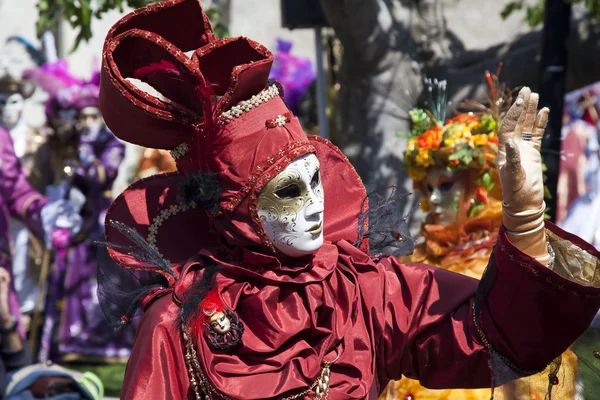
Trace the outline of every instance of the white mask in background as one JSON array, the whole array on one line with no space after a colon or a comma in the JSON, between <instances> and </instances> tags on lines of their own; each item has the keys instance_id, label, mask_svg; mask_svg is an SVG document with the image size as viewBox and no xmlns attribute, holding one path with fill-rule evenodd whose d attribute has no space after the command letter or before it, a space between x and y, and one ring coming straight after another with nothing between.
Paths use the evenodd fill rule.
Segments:
<instances>
[{"instance_id":1,"label":"white mask in background","mask_svg":"<svg viewBox=\"0 0 600 400\"><path fill-rule=\"evenodd\" d=\"M298 257L310 254L319 249L323 243L323 226L324 194L320 174L320 164L315 154L308 154L298 158L269 182L263 189L258 198L258 214L265 231L277 250L289 256Z\"/></svg>"},{"instance_id":2,"label":"white mask in background","mask_svg":"<svg viewBox=\"0 0 600 400\"><path fill-rule=\"evenodd\" d=\"M426 189L426 193L422 194L426 196L430 205L430 211L428 217L429 222L446 226L456 222L458 217L460 198L463 187L463 183L461 179L461 174L457 172L451 172L440 169L431 169L427 174L425 179Z\"/></svg>"},{"instance_id":3,"label":"white mask in background","mask_svg":"<svg viewBox=\"0 0 600 400\"><path fill-rule=\"evenodd\" d=\"M24 106L24 100L23 96L19 93L15 93L11 94L0 94L0 114L2 118L1 122L3 126L10 130L14 128L19 122L21 118Z\"/></svg>"},{"instance_id":4,"label":"white mask in background","mask_svg":"<svg viewBox=\"0 0 600 400\"><path fill-rule=\"evenodd\" d=\"M98 107L85 107L79 112L77 124L78 129L82 135L87 140L91 141L95 140L102 129L104 128L105 124L99 109Z\"/></svg>"}]
</instances>

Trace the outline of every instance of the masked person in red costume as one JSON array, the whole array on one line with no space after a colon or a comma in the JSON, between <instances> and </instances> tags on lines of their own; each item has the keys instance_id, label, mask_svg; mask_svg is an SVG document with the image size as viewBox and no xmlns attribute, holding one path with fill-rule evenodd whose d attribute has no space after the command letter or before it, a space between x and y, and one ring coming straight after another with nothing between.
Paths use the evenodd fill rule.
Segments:
<instances>
[{"instance_id":1,"label":"masked person in red costume","mask_svg":"<svg viewBox=\"0 0 600 400\"><path fill-rule=\"evenodd\" d=\"M393 213L376 213L380 208L366 204L367 193L354 169L340 151L324 139L306 136L282 99L281 86L267 82L273 56L264 46L244 37L216 39L197 0L172 0L138 10L119 21L109 32L104 48L100 103L107 125L118 137L138 145L172 150L179 171L137 181L114 201L107 215L106 238L115 271L106 263L100 271L100 298L113 325L128 323L140 305L144 311L122 390L122 399L375 399L390 380L408 376L431 388L490 387L542 370L586 330L600 306L600 280L596 269L599 254L592 246L544 221L542 167L539 149L549 110L537 111L537 95L524 88L504 119L499 136L498 166L503 195L503 225L482 281L426 265L401 264L396 258L378 254L381 243L406 253L412 247L403 225L399 231ZM129 78L141 79L162 94L160 98L141 90Z\"/></svg>"}]
</instances>

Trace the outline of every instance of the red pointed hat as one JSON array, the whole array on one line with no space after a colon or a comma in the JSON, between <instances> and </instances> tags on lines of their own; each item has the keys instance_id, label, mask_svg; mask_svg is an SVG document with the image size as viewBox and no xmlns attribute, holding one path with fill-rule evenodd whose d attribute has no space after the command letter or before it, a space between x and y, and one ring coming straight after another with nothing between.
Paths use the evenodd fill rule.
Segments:
<instances>
[{"instance_id":1,"label":"red pointed hat","mask_svg":"<svg viewBox=\"0 0 600 400\"><path fill-rule=\"evenodd\" d=\"M118 221L132 227L171 262L183 262L204 247L217 244L217 237L224 238L230 246L260 246L275 252L258 218L257 197L264 186L295 159L309 153L315 153L320 160L325 196L325 239L333 241L343 239L354 241L358 239L358 219L366 193L360 179L343 154L330 143L320 138L307 136L282 99L281 85L266 85L274 56L264 46L244 37L217 39L198 0L169 0L137 10L121 19L109 31L104 47L100 94L100 106L107 125L121 139L141 146L171 150L179 172L155 176L136 182L114 201L107 215L107 221ZM177 186L191 174L208 171L215 176L220 186L220 195L216 209L205 210L192 204L188 206L178 203ZM106 237L109 242L125 244L126 239L110 224L106 225ZM121 264L132 265L131 255L111 249L111 255ZM155 95L142 89L130 79L140 79L161 94Z\"/></svg>"}]
</instances>

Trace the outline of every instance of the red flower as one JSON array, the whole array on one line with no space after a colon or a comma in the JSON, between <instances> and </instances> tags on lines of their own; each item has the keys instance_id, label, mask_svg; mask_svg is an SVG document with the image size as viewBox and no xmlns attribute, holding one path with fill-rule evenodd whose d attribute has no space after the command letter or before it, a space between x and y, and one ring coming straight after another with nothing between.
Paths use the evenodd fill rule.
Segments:
<instances>
[{"instance_id":1,"label":"red flower","mask_svg":"<svg viewBox=\"0 0 600 400\"><path fill-rule=\"evenodd\" d=\"M449 119L446 121L446 125L448 125L454 123L464 123L468 125L469 123L474 122L479 122L479 117L475 115L463 114L459 114L453 118Z\"/></svg>"},{"instance_id":2,"label":"red flower","mask_svg":"<svg viewBox=\"0 0 600 400\"><path fill-rule=\"evenodd\" d=\"M494 144L498 145L498 138L488 138L488 142L494 143Z\"/></svg>"},{"instance_id":3,"label":"red flower","mask_svg":"<svg viewBox=\"0 0 600 400\"><path fill-rule=\"evenodd\" d=\"M479 187L476 189L475 196L475 200L480 204L485 204L487 201L488 200L487 191L484 187Z\"/></svg>"},{"instance_id":4,"label":"red flower","mask_svg":"<svg viewBox=\"0 0 600 400\"><path fill-rule=\"evenodd\" d=\"M417 146L422 149L438 149L441 143L442 135L442 128L439 126L435 126L428 130L419 136L417 140Z\"/></svg>"}]
</instances>

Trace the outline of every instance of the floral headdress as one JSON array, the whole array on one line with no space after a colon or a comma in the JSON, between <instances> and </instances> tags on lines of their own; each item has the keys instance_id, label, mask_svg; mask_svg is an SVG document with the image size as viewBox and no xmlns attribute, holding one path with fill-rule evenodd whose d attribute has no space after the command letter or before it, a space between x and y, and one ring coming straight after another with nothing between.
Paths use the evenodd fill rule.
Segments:
<instances>
[{"instance_id":1,"label":"floral headdress","mask_svg":"<svg viewBox=\"0 0 600 400\"><path fill-rule=\"evenodd\" d=\"M412 122L412 130L409 136L405 159L409 175L418 187L430 168L441 168L449 171L470 170L482 171L477 180L478 187L469 212L470 217L482 209L487 200L487 193L495 187L490 171L496 167L496 159L498 151L498 142L497 135L502 117L510 105L512 93L498 80L499 69L497 74L486 72L485 76L488 86L486 103L480 103L470 100L463 101L456 110L454 118L446 119L446 82L426 79L425 83L428 91L428 109L414 109L408 112ZM428 208L425 201L424 207Z\"/></svg>"}]
</instances>

